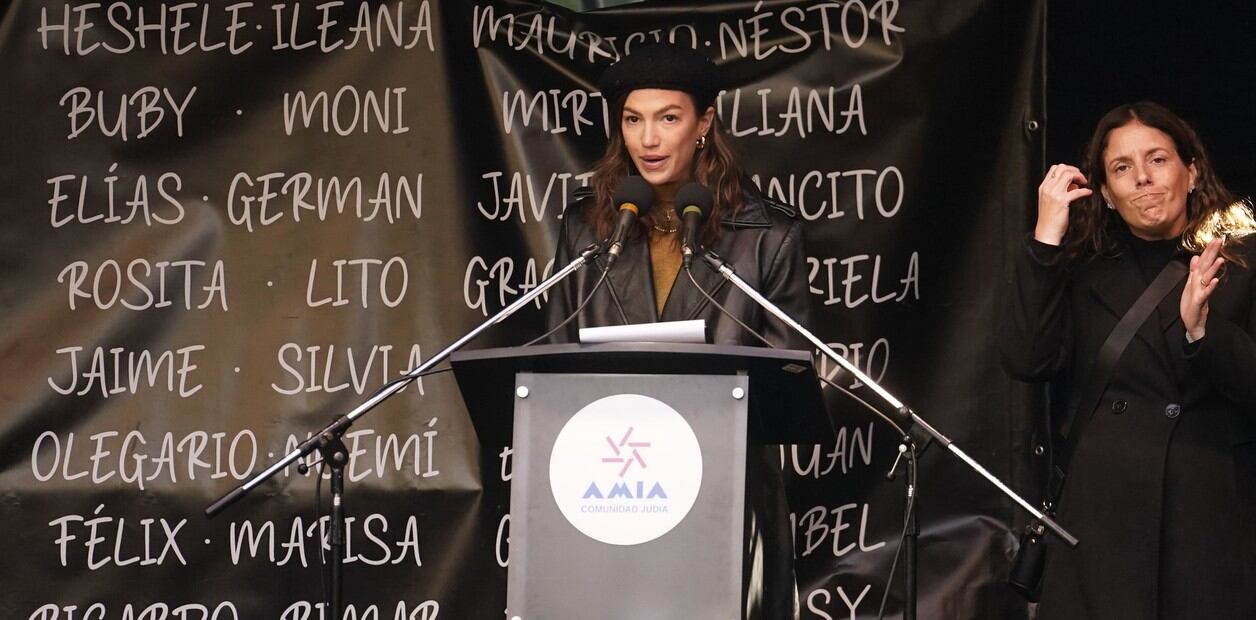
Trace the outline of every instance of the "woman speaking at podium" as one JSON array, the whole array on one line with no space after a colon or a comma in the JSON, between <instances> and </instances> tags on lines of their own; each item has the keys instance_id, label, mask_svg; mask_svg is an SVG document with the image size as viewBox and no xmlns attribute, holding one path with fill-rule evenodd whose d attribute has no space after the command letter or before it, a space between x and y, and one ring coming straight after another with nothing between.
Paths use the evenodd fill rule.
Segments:
<instances>
[{"instance_id":1,"label":"woman speaking at podium","mask_svg":"<svg viewBox=\"0 0 1256 620\"><path fill-rule=\"evenodd\" d=\"M695 281L725 309L727 315L711 304L682 271L682 228L676 192L690 180L710 190L711 204L699 234L702 245L715 251L746 281L804 326L811 322L801 227L793 208L764 197L746 177L726 133L721 128L713 103L722 85L713 62L699 52L669 43L637 48L608 69L598 83L604 99L611 104L610 138L604 153L594 165L590 188L583 189L565 212L554 264L566 264L584 248L609 238L620 210L615 196L630 175L645 181L654 203L628 232L622 253L585 307L552 337L555 342L576 342L579 328L704 318L711 340L717 344L759 345L763 343L728 315L732 315L777 348L807 349L806 341L752 302L697 259L692 270ZM764 463L748 462L748 485L763 491L752 495L747 515L748 540L743 581L747 583L747 618L784 619L797 617L788 514L777 464L764 452ZM607 264L599 257L599 268L584 268L549 294L549 325L558 326L591 294Z\"/></svg>"},{"instance_id":2,"label":"woman speaking at podium","mask_svg":"<svg viewBox=\"0 0 1256 620\"><path fill-rule=\"evenodd\" d=\"M721 86L715 65L700 52L667 43L638 48L608 69L599 81L602 95L611 105L610 137L605 152L593 166L591 186L576 193L577 199L565 212L554 264L565 265L585 247L608 238L620 209L614 198L628 176L639 176L652 190L653 204L628 232L628 241L604 284L556 340L576 342L579 328L704 318L715 344L761 345L760 341L710 304L682 272L680 208L675 202L678 188L692 180L710 190L712 204L699 233L702 244L718 253L745 280L804 326L810 324L810 305L802 241L802 227L793 208L763 196L743 172L732 145L715 114L714 99ZM698 260L692 270L694 277L726 310L780 348L807 349L806 341L776 319L767 319L755 303L729 286ZM551 326L563 321L583 301L602 275L600 269L584 269L549 294Z\"/></svg>"}]
</instances>

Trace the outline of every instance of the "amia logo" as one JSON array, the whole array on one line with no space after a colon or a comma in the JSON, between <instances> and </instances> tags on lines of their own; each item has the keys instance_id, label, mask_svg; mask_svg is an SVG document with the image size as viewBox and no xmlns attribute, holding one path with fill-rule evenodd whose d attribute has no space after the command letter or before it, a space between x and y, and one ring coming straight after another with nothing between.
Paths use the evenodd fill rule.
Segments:
<instances>
[{"instance_id":1,"label":"amia logo","mask_svg":"<svg viewBox=\"0 0 1256 620\"><path fill-rule=\"evenodd\" d=\"M556 439L550 462L550 482L555 501L568 521L585 535L608 544L633 545L656 539L669 531L682 521L692 507L701 485L702 473L701 451L692 429L679 413L659 400L637 394L621 394L600 399L584 407L569 420Z\"/></svg>"}]
</instances>

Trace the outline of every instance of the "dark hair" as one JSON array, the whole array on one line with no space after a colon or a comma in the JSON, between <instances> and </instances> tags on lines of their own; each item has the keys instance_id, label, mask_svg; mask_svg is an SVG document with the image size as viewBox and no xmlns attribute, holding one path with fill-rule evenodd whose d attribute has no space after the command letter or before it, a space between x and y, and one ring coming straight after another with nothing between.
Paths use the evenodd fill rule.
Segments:
<instances>
[{"instance_id":1,"label":"dark hair","mask_svg":"<svg viewBox=\"0 0 1256 620\"><path fill-rule=\"evenodd\" d=\"M693 167L693 179L711 190L714 204L703 225L702 240L707 245L714 243L720 232L720 219L734 215L743 207L745 191L750 191L731 140L724 131L716 114L706 135L706 147L697 151ZM621 125L624 100L615 103L610 125L610 135L605 152L593 165L591 184L595 197L595 207L586 212L586 220L600 238L604 238L611 233L616 212L613 198L615 190L624 177L637 172L625 145ZM639 221L632 235L637 236L645 233L648 226L665 222L665 217L660 210L653 210ZM692 96L688 96L698 116L705 114L705 109L699 110Z\"/></svg>"},{"instance_id":2,"label":"dark hair","mask_svg":"<svg viewBox=\"0 0 1256 620\"><path fill-rule=\"evenodd\" d=\"M1068 229L1063 242L1066 257L1071 260L1091 257L1112 252L1116 249L1114 235L1124 223L1116 212L1106 208L1099 188L1106 184L1106 170L1103 159L1109 136L1113 130L1135 122L1160 130L1170 137L1180 158L1186 166L1194 164L1196 171L1194 190L1188 194L1186 208L1187 225L1182 234L1181 247L1198 254L1210 240L1220 234L1226 235L1227 245L1222 248L1222 254L1228 262L1244 263L1229 244L1230 240L1256 231L1256 222L1246 204L1224 186L1216 175L1206 150L1195 131L1184 120L1162 105L1146 101L1119 106L1106 113L1099 121L1086 147L1081 168L1095 193L1076 202L1070 208Z\"/></svg>"}]
</instances>

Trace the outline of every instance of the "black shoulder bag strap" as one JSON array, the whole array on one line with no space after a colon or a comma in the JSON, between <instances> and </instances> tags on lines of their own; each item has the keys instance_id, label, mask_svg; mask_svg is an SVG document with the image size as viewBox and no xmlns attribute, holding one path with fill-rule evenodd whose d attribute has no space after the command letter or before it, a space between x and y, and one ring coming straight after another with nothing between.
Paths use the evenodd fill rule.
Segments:
<instances>
[{"instance_id":1,"label":"black shoulder bag strap","mask_svg":"<svg viewBox=\"0 0 1256 620\"><path fill-rule=\"evenodd\" d=\"M1053 455L1044 511L1052 514L1063 486L1068 461L1082 431L1092 416L1110 380L1114 368L1138 329L1147 319L1153 310L1186 274L1186 266L1179 261L1171 260L1122 317L1105 341L1087 373L1084 386L1072 394L1061 431L1064 439L1064 446L1059 455ZM1046 529L1039 522L1029 523L1021 539L1021 546L1009 574L1008 583L1029 601L1038 602L1042 576L1046 555L1046 547L1042 539Z\"/></svg>"},{"instance_id":2,"label":"black shoulder bag strap","mask_svg":"<svg viewBox=\"0 0 1256 620\"><path fill-rule=\"evenodd\" d=\"M1061 429L1065 446L1063 452L1056 461L1048 494L1053 503L1057 499L1062 486L1068 461L1074 446L1093 414L1109 382L1116 364L1139 328L1170 291L1184 278L1187 272L1187 266L1178 260L1171 260L1123 316L1104 342L1091 366L1082 389L1075 391L1066 412L1067 419Z\"/></svg>"}]
</instances>

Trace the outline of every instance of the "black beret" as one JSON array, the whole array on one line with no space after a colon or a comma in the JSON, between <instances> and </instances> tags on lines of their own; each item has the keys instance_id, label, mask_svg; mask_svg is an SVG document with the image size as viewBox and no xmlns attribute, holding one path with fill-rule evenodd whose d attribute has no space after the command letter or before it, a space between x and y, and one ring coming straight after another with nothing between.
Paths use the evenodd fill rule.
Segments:
<instances>
[{"instance_id":1,"label":"black beret","mask_svg":"<svg viewBox=\"0 0 1256 620\"><path fill-rule=\"evenodd\" d=\"M607 69L600 78L599 85L603 98L618 107L630 92L638 89L653 88L682 91L692 95L700 113L713 102L720 88L720 80L717 67L707 56L691 48L668 43L656 43L637 48Z\"/></svg>"}]
</instances>

